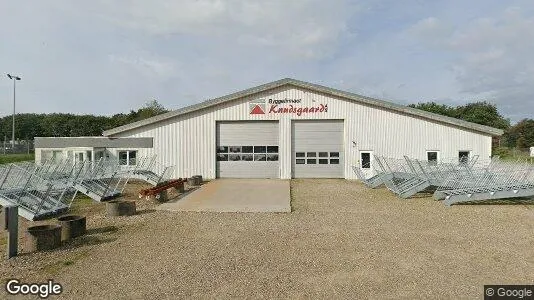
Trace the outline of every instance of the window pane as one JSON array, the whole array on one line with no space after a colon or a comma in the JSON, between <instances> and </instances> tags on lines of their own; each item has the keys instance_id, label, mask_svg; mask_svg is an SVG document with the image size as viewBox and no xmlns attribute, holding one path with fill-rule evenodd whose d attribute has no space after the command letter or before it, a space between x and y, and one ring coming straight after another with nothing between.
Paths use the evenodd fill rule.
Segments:
<instances>
[{"instance_id":1,"label":"window pane","mask_svg":"<svg viewBox=\"0 0 534 300\"><path fill-rule=\"evenodd\" d=\"M319 152L319 157L328 157L328 152Z\"/></svg>"},{"instance_id":2,"label":"window pane","mask_svg":"<svg viewBox=\"0 0 534 300\"><path fill-rule=\"evenodd\" d=\"M268 154L267 157L267 161L278 161L278 154Z\"/></svg>"},{"instance_id":3,"label":"window pane","mask_svg":"<svg viewBox=\"0 0 534 300\"><path fill-rule=\"evenodd\" d=\"M242 160L245 161L253 161L253 154L243 154L242 156Z\"/></svg>"},{"instance_id":4,"label":"window pane","mask_svg":"<svg viewBox=\"0 0 534 300\"><path fill-rule=\"evenodd\" d=\"M371 164L370 162L371 158L370 153L361 153L361 168L365 169L369 169L371 168ZM340 163L338 159L334 159L338 162L336 164ZM332 165L332 162L331 163Z\"/></svg>"},{"instance_id":5,"label":"window pane","mask_svg":"<svg viewBox=\"0 0 534 300\"><path fill-rule=\"evenodd\" d=\"M253 153L253 146L243 146L242 149L242 153Z\"/></svg>"},{"instance_id":6,"label":"window pane","mask_svg":"<svg viewBox=\"0 0 534 300\"><path fill-rule=\"evenodd\" d=\"M127 165L127 151L119 151L118 153L119 161L119 165ZM76 158L78 155L79 154L76 154Z\"/></svg>"},{"instance_id":7,"label":"window pane","mask_svg":"<svg viewBox=\"0 0 534 300\"><path fill-rule=\"evenodd\" d=\"M129 165L136 165L136 163L137 151L129 151Z\"/></svg>"},{"instance_id":8,"label":"window pane","mask_svg":"<svg viewBox=\"0 0 534 300\"><path fill-rule=\"evenodd\" d=\"M127 160L127 151L119 151L119 154L118 155L120 160Z\"/></svg>"},{"instance_id":9,"label":"window pane","mask_svg":"<svg viewBox=\"0 0 534 300\"><path fill-rule=\"evenodd\" d=\"M339 152L330 152L330 157L339 157Z\"/></svg>"},{"instance_id":10,"label":"window pane","mask_svg":"<svg viewBox=\"0 0 534 300\"><path fill-rule=\"evenodd\" d=\"M241 159L241 155L231 154L229 156L229 161L240 161Z\"/></svg>"},{"instance_id":11,"label":"window pane","mask_svg":"<svg viewBox=\"0 0 534 300\"><path fill-rule=\"evenodd\" d=\"M429 161L438 161L438 153L433 151L431 152L427 152L426 155L426 159Z\"/></svg>"},{"instance_id":12,"label":"window pane","mask_svg":"<svg viewBox=\"0 0 534 300\"><path fill-rule=\"evenodd\" d=\"M254 161L266 161L266 155L264 154L254 154Z\"/></svg>"},{"instance_id":13,"label":"window pane","mask_svg":"<svg viewBox=\"0 0 534 300\"><path fill-rule=\"evenodd\" d=\"M328 164L328 159L319 159L319 164Z\"/></svg>"},{"instance_id":14,"label":"window pane","mask_svg":"<svg viewBox=\"0 0 534 300\"><path fill-rule=\"evenodd\" d=\"M307 152L307 157L316 157L316 152Z\"/></svg>"},{"instance_id":15,"label":"window pane","mask_svg":"<svg viewBox=\"0 0 534 300\"><path fill-rule=\"evenodd\" d=\"M303 152L296 152L296 157L305 157L305 153Z\"/></svg>"},{"instance_id":16,"label":"window pane","mask_svg":"<svg viewBox=\"0 0 534 300\"><path fill-rule=\"evenodd\" d=\"M469 160L469 151L459 151L459 162L463 163L467 163Z\"/></svg>"},{"instance_id":17,"label":"window pane","mask_svg":"<svg viewBox=\"0 0 534 300\"><path fill-rule=\"evenodd\" d=\"M296 164L305 164L305 159L296 159Z\"/></svg>"},{"instance_id":18,"label":"window pane","mask_svg":"<svg viewBox=\"0 0 534 300\"><path fill-rule=\"evenodd\" d=\"M217 154L217 161L228 161L228 158L229 160L228 154Z\"/></svg>"},{"instance_id":19,"label":"window pane","mask_svg":"<svg viewBox=\"0 0 534 300\"><path fill-rule=\"evenodd\" d=\"M229 148L229 152L232 153L240 153L241 151L241 146L230 146Z\"/></svg>"},{"instance_id":20,"label":"window pane","mask_svg":"<svg viewBox=\"0 0 534 300\"><path fill-rule=\"evenodd\" d=\"M330 159L330 164L339 164L339 159Z\"/></svg>"},{"instance_id":21,"label":"window pane","mask_svg":"<svg viewBox=\"0 0 534 300\"><path fill-rule=\"evenodd\" d=\"M267 153L278 153L278 146L267 146Z\"/></svg>"},{"instance_id":22,"label":"window pane","mask_svg":"<svg viewBox=\"0 0 534 300\"><path fill-rule=\"evenodd\" d=\"M316 164L316 159L307 159L307 164Z\"/></svg>"},{"instance_id":23,"label":"window pane","mask_svg":"<svg viewBox=\"0 0 534 300\"><path fill-rule=\"evenodd\" d=\"M217 153L228 153L229 147L227 146L221 146L217 147Z\"/></svg>"},{"instance_id":24,"label":"window pane","mask_svg":"<svg viewBox=\"0 0 534 300\"><path fill-rule=\"evenodd\" d=\"M266 153L266 148L268 147L264 146L254 146L254 153Z\"/></svg>"}]
</instances>

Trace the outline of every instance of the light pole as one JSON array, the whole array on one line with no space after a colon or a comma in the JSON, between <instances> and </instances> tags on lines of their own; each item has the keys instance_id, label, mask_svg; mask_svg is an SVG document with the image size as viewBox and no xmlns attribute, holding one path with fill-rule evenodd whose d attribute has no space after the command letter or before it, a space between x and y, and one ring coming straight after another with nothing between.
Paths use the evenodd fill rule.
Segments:
<instances>
[{"instance_id":1,"label":"light pole","mask_svg":"<svg viewBox=\"0 0 534 300\"><path fill-rule=\"evenodd\" d=\"M16 93L16 81L21 80L21 77L9 74L7 74L8 78L12 80L13 80L13 108L12 127L12 152L16 151L15 150L15 113Z\"/></svg>"}]
</instances>

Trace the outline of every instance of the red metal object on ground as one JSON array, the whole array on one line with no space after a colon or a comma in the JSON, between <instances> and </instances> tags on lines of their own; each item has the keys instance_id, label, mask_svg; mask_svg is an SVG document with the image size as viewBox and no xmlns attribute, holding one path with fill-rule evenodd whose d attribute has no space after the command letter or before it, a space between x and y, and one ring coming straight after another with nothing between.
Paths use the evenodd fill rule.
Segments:
<instances>
[{"instance_id":1,"label":"red metal object on ground","mask_svg":"<svg viewBox=\"0 0 534 300\"><path fill-rule=\"evenodd\" d=\"M141 190L139 193L139 198L152 196L157 195L171 188L176 188L183 187L184 183L188 180L186 179L178 178L180 179L176 179L168 181L167 182L157 186L150 188Z\"/></svg>"}]
</instances>

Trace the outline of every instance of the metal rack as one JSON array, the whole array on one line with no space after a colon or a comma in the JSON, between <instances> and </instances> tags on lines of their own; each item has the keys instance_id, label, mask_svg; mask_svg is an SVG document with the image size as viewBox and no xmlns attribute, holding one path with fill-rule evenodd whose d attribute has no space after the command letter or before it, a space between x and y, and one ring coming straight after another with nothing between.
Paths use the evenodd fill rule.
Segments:
<instances>
[{"instance_id":1,"label":"metal rack","mask_svg":"<svg viewBox=\"0 0 534 300\"><path fill-rule=\"evenodd\" d=\"M96 201L102 201L118 196L122 193L130 178L135 178L143 180L154 185L158 184L169 179L172 173L172 168L162 166L156 162L155 156L140 158L139 163L134 166L123 166L118 160L107 160L103 158L97 161L74 161L70 159L64 159L59 161L49 160L40 165L26 162L22 163L14 163L0 166L0 206L15 205L19 206L19 215L30 220L34 220L65 211L69 209L78 192L85 194Z\"/></svg>"}]
</instances>

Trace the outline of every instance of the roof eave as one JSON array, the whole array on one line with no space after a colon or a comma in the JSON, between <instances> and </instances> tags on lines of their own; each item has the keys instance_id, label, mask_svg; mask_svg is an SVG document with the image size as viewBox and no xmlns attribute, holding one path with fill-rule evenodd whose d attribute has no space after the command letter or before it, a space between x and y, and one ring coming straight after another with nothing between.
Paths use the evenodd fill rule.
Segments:
<instances>
[{"instance_id":1,"label":"roof eave","mask_svg":"<svg viewBox=\"0 0 534 300\"><path fill-rule=\"evenodd\" d=\"M373 106L380 107L428 119L472 130L478 132L495 136L501 136L504 132L503 130L441 115L389 102L331 88L315 84L305 82L289 78L283 79L240 91L224 96L189 106L143 120L135 122L104 131L103 136L109 136L166 120L181 115L217 105L223 103L262 92L289 84L299 87L309 89L339 97L364 103Z\"/></svg>"}]
</instances>

